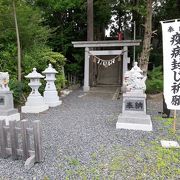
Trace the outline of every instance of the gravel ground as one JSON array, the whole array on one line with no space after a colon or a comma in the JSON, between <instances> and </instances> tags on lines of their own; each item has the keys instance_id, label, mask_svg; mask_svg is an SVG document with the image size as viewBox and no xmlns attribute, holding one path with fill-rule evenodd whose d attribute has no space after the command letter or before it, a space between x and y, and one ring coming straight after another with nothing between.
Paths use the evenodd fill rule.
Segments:
<instances>
[{"instance_id":1,"label":"gravel ground","mask_svg":"<svg viewBox=\"0 0 180 180\"><path fill-rule=\"evenodd\" d=\"M84 167L88 167L92 162L93 155L96 156L96 162L107 162L113 155L114 151L111 150L115 147L134 148L137 150L141 151L141 147L139 145L143 139L146 144L157 139L157 137L166 135L167 131L162 129L162 123L159 121L154 121L153 118L158 115L158 111L162 111L162 98L148 98L147 105L147 113L152 115L153 124L154 132L131 131L127 130L116 130L115 126L117 121L118 116L122 108L122 98L116 100L112 100L112 94L88 93L85 95L81 89L74 91L70 94L62 99L63 103L61 106L49 109L49 110L38 115L32 114L23 114L22 116L32 121L37 119L41 120L42 126L43 162L36 164L28 171L24 169L24 161L20 160L12 161L12 158L0 159L0 179L66 179L69 171L76 168L79 163ZM105 154L100 156L100 151ZM80 179L75 177L69 179ZM120 177L115 179L121 179Z\"/></svg>"}]
</instances>

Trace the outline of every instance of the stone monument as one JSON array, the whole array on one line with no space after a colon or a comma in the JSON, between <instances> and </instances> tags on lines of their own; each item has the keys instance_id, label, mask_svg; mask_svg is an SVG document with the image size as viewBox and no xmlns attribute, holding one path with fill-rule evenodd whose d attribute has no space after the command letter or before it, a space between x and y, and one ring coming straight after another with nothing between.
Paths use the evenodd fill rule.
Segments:
<instances>
[{"instance_id":1,"label":"stone monument","mask_svg":"<svg viewBox=\"0 0 180 180\"><path fill-rule=\"evenodd\" d=\"M56 87L54 83L55 79L56 81L55 74L58 72L51 66L53 65L49 64L49 67L45 69L45 71L41 72L46 75L46 76L45 80L47 81L44 93L44 99L47 105L48 103L49 107L55 107L63 103L59 100L58 91L57 93Z\"/></svg>"},{"instance_id":2,"label":"stone monument","mask_svg":"<svg viewBox=\"0 0 180 180\"><path fill-rule=\"evenodd\" d=\"M26 76L25 77L30 79L30 83L28 84L31 88L32 90L30 94L27 99L27 103L26 101L25 106L22 107L22 112L25 113L37 113L42 112L48 109L49 107L45 102L43 97L41 95L38 90L41 84L40 81L41 78L45 78L41 74L36 71L36 68L33 68L33 72L30 73Z\"/></svg>"},{"instance_id":3,"label":"stone monument","mask_svg":"<svg viewBox=\"0 0 180 180\"><path fill-rule=\"evenodd\" d=\"M116 128L119 129L130 129L135 130L152 131L152 124L150 115L146 115L146 96L145 92L146 88L145 82L147 77L143 75L143 71L137 66L137 61L136 63L135 61L134 66L131 70L126 72L124 78L124 84L126 88L126 92L124 93L123 94L123 102L122 113L118 116L118 120L116 124Z\"/></svg>"},{"instance_id":4,"label":"stone monument","mask_svg":"<svg viewBox=\"0 0 180 180\"><path fill-rule=\"evenodd\" d=\"M0 118L1 120L5 120L7 125L8 125L10 120L14 120L19 121L20 119L20 114L19 114L17 109L14 109L13 95L8 86L9 80L9 76L8 72L0 72Z\"/></svg>"}]
</instances>

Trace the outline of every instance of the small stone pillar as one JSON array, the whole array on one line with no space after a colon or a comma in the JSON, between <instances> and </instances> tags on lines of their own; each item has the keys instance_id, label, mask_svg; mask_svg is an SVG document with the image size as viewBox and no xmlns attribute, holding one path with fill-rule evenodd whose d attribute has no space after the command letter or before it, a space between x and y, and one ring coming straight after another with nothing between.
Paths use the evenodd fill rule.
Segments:
<instances>
[{"instance_id":1,"label":"small stone pillar","mask_svg":"<svg viewBox=\"0 0 180 180\"><path fill-rule=\"evenodd\" d=\"M5 120L7 125L8 125L10 120L14 120L19 121L20 119L20 114L19 114L17 109L14 109L13 94L10 90L8 86L9 80L9 76L8 72L0 72L0 120Z\"/></svg>"},{"instance_id":2,"label":"small stone pillar","mask_svg":"<svg viewBox=\"0 0 180 180\"><path fill-rule=\"evenodd\" d=\"M152 124L150 115L146 115L146 93L145 95L146 86L145 84L146 76L143 76L143 72L137 65L137 61L136 63L135 61L134 66L131 70L126 72L124 76L124 81L123 83L126 87L126 91L123 95L123 102L122 113L118 116L118 120L116 124L116 128L119 129L144 130L142 131L152 131Z\"/></svg>"},{"instance_id":3,"label":"small stone pillar","mask_svg":"<svg viewBox=\"0 0 180 180\"><path fill-rule=\"evenodd\" d=\"M22 107L22 112L25 113L37 113L42 112L48 109L49 107L45 102L43 97L41 95L38 90L41 84L40 81L41 78L45 78L41 74L36 71L36 68L33 68L33 72L30 73L26 76L25 77L30 79L30 83L28 84L31 88L32 90L30 94L27 99L27 103L26 101L25 106Z\"/></svg>"},{"instance_id":4,"label":"small stone pillar","mask_svg":"<svg viewBox=\"0 0 180 180\"><path fill-rule=\"evenodd\" d=\"M85 49L85 56L84 71L84 83L83 90L84 92L88 92L90 90L89 81L89 49L87 46Z\"/></svg>"},{"instance_id":5,"label":"small stone pillar","mask_svg":"<svg viewBox=\"0 0 180 180\"><path fill-rule=\"evenodd\" d=\"M51 64L49 64L49 67L45 69L45 71L41 72L46 75L46 76L45 80L47 81L44 93L44 97L45 103L49 105L49 107L55 107L63 103L59 100L58 91L57 93L56 87L54 83L55 79L56 81L55 75L57 72L54 68L53 69Z\"/></svg>"}]
</instances>

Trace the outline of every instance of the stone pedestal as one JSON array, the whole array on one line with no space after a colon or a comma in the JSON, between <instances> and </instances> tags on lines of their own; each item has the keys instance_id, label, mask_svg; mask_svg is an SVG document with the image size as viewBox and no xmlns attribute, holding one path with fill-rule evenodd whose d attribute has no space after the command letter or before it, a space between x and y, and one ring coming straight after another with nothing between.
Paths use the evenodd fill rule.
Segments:
<instances>
[{"instance_id":1,"label":"stone pedestal","mask_svg":"<svg viewBox=\"0 0 180 180\"><path fill-rule=\"evenodd\" d=\"M22 112L25 113L37 113L42 112L48 109L50 107L45 103L44 99L39 92L38 89L41 84L40 82L40 78L45 78L41 74L36 72L36 68L33 68L33 72L29 74L26 76L25 77L30 79L30 83L28 84L32 89L32 90L30 94L27 99L27 103L26 101L25 106L22 107Z\"/></svg>"},{"instance_id":2,"label":"stone pedestal","mask_svg":"<svg viewBox=\"0 0 180 180\"><path fill-rule=\"evenodd\" d=\"M63 101L59 100L59 96L57 95L57 91L45 91L44 93L44 97L45 103L49 105L49 107L54 107L58 106L62 104L62 102Z\"/></svg>"},{"instance_id":3,"label":"stone pedestal","mask_svg":"<svg viewBox=\"0 0 180 180\"><path fill-rule=\"evenodd\" d=\"M55 75L57 72L54 68L53 69L51 64L49 64L49 67L42 72L42 73L46 75L46 76L45 80L47 81L44 93L44 98L46 105L47 103L49 107L55 107L61 104L62 104L62 102L59 98L58 93L56 89L56 87L54 83L55 79L56 81Z\"/></svg>"},{"instance_id":4,"label":"stone pedestal","mask_svg":"<svg viewBox=\"0 0 180 180\"><path fill-rule=\"evenodd\" d=\"M135 91L128 92L123 94L123 104L122 113L118 116L118 120L116 124L116 128L119 129L128 129L135 130L152 131L152 124L150 115L147 115L146 112L146 94L144 94L142 90L133 90Z\"/></svg>"},{"instance_id":5,"label":"stone pedestal","mask_svg":"<svg viewBox=\"0 0 180 180\"><path fill-rule=\"evenodd\" d=\"M33 95L31 93L27 99L27 103L26 101L25 106L23 106L21 110L22 110L23 113L38 113L48 110L48 108L49 108L47 104L46 105L44 99L40 94L38 95Z\"/></svg>"},{"instance_id":6,"label":"stone pedestal","mask_svg":"<svg viewBox=\"0 0 180 180\"><path fill-rule=\"evenodd\" d=\"M11 91L0 91L0 120L5 120L7 125L8 125L10 120L14 120L19 121L20 119L20 114L17 109L14 109L13 96Z\"/></svg>"}]
</instances>

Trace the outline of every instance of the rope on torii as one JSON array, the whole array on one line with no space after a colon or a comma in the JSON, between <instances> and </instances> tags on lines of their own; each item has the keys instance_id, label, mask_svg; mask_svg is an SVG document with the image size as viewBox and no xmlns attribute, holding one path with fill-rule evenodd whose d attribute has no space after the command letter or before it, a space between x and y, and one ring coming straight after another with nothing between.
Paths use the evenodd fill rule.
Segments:
<instances>
[{"instance_id":1,"label":"rope on torii","mask_svg":"<svg viewBox=\"0 0 180 180\"><path fill-rule=\"evenodd\" d=\"M125 51L123 51L119 56L118 54L117 56L113 58L108 60L104 60L100 58L95 55L93 55L93 54L89 52L90 55L93 56L94 60L93 58L93 61L97 61L97 64L102 65L105 67L108 67L115 63L116 59L118 59L118 61L121 61L121 59L120 55L122 55Z\"/></svg>"}]
</instances>

